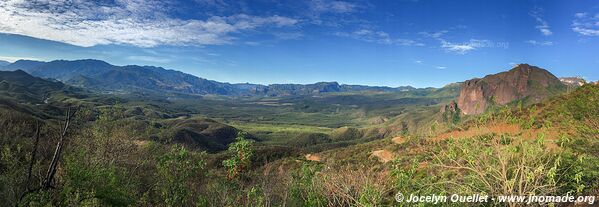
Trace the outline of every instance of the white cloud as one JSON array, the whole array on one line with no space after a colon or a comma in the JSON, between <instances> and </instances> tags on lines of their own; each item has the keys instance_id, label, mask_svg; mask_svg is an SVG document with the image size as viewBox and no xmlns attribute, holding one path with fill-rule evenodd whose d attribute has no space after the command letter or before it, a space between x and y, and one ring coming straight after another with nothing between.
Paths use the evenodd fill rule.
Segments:
<instances>
[{"instance_id":1,"label":"white cloud","mask_svg":"<svg viewBox=\"0 0 599 207\"><path fill-rule=\"evenodd\" d=\"M490 47L494 44L492 42L488 40L483 40L471 39L467 42L461 43L454 43L448 42L444 40L441 40L441 47L445 49L450 52L454 52L460 54L465 54L469 52L480 48Z\"/></svg>"},{"instance_id":2,"label":"white cloud","mask_svg":"<svg viewBox=\"0 0 599 207\"><path fill-rule=\"evenodd\" d=\"M489 40L479 39L470 39L469 41L460 43L447 41L446 35L451 31L445 30L435 32L419 32L420 35L436 40L440 42L440 47L448 52L451 52L459 54L465 54L478 49L483 48L503 48L505 49L509 47L509 42L494 42ZM467 26L461 25L452 28L452 30L457 29L467 28Z\"/></svg>"},{"instance_id":3,"label":"white cloud","mask_svg":"<svg viewBox=\"0 0 599 207\"><path fill-rule=\"evenodd\" d=\"M413 46L424 46L424 44L413 40L408 39L396 38L392 38L388 33L381 31L377 31L366 29L360 29L350 33L344 32L338 32L334 34L338 36L350 38L363 41L389 45Z\"/></svg>"},{"instance_id":4,"label":"white cloud","mask_svg":"<svg viewBox=\"0 0 599 207\"><path fill-rule=\"evenodd\" d=\"M23 57L7 56L0 56L0 60L2 60L10 62L14 62L20 60L30 60L39 61L43 61L43 59L32 57Z\"/></svg>"},{"instance_id":5,"label":"white cloud","mask_svg":"<svg viewBox=\"0 0 599 207\"><path fill-rule=\"evenodd\" d=\"M526 43L539 46L552 46L554 43L551 41L539 41L533 40L529 40L524 42L526 42Z\"/></svg>"},{"instance_id":6,"label":"white cloud","mask_svg":"<svg viewBox=\"0 0 599 207\"><path fill-rule=\"evenodd\" d=\"M535 8L531 13L530 11L530 16L533 17L538 24L534 27L537 29L544 35L547 36L552 35L553 33L550 29L549 25L547 21L543 19L543 10L540 8Z\"/></svg>"},{"instance_id":7,"label":"white cloud","mask_svg":"<svg viewBox=\"0 0 599 207\"><path fill-rule=\"evenodd\" d=\"M574 27L573 30L574 31L582 35L587 36L599 36L599 29L594 29L578 27Z\"/></svg>"},{"instance_id":8,"label":"white cloud","mask_svg":"<svg viewBox=\"0 0 599 207\"><path fill-rule=\"evenodd\" d=\"M294 40L302 38L305 35L299 32L281 32L279 33L274 33L273 35L280 39L285 40Z\"/></svg>"},{"instance_id":9,"label":"white cloud","mask_svg":"<svg viewBox=\"0 0 599 207\"><path fill-rule=\"evenodd\" d=\"M418 64L422 64L424 62L420 60L415 60L417 61L413 61Z\"/></svg>"},{"instance_id":10,"label":"white cloud","mask_svg":"<svg viewBox=\"0 0 599 207\"><path fill-rule=\"evenodd\" d=\"M168 16L168 4L157 0L115 0L115 4L102 4L97 1L49 0L2 0L0 4L0 32L24 35L44 39L58 41L85 47L110 44L124 44L145 47L152 47L160 45L213 45L230 43L234 38L230 35L237 32L269 26L280 27L290 26L296 24L298 20L277 15L264 17L245 15L244 14L225 17L215 16L204 20L196 19L179 19Z\"/></svg>"},{"instance_id":11,"label":"white cloud","mask_svg":"<svg viewBox=\"0 0 599 207\"><path fill-rule=\"evenodd\" d=\"M575 17L579 18L583 18L587 16L587 13L581 12L582 13L577 13L576 12Z\"/></svg>"},{"instance_id":12,"label":"white cloud","mask_svg":"<svg viewBox=\"0 0 599 207\"><path fill-rule=\"evenodd\" d=\"M599 14L594 15L590 15L587 13L575 13L575 18L572 25L572 30L577 33L584 36L599 36Z\"/></svg>"},{"instance_id":13,"label":"white cloud","mask_svg":"<svg viewBox=\"0 0 599 207\"><path fill-rule=\"evenodd\" d=\"M318 0L312 0L310 3L310 8L314 11L320 13L350 13L354 12L357 7L357 5L355 4L343 1Z\"/></svg>"},{"instance_id":14,"label":"white cloud","mask_svg":"<svg viewBox=\"0 0 599 207\"><path fill-rule=\"evenodd\" d=\"M450 31L444 30L441 31L431 33L429 32L419 32L419 34L425 36L425 37L429 37L435 39L439 39L444 35Z\"/></svg>"},{"instance_id":15,"label":"white cloud","mask_svg":"<svg viewBox=\"0 0 599 207\"><path fill-rule=\"evenodd\" d=\"M157 63L168 63L172 61L171 59L167 58L158 57L152 56L128 56L127 59L135 61L139 61Z\"/></svg>"},{"instance_id":16,"label":"white cloud","mask_svg":"<svg viewBox=\"0 0 599 207\"><path fill-rule=\"evenodd\" d=\"M442 66L438 66L435 68L440 69L445 69L448 67Z\"/></svg>"}]
</instances>

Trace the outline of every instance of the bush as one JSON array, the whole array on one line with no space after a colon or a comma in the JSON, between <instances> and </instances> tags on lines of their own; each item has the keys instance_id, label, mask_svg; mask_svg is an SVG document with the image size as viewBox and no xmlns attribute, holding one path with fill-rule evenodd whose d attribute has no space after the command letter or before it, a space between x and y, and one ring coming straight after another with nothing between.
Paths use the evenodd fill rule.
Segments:
<instances>
[{"instance_id":1,"label":"bush","mask_svg":"<svg viewBox=\"0 0 599 207\"><path fill-rule=\"evenodd\" d=\"M75 206L93 203L99 203L112 206L127 206L134 203L134 184L126 169L110 165L103 165L99 163L89 163L81 158L86 156L87 151L83 150L79 150L64 158L64 171L63 184L61 191L63 205Z\"/></svg>"},{"instance_id":2,"label":"bush","mask_svg":"<svg viewBox=\"0 0 599 207\"><path fill-rule=\"evenodd\" d=\"M245 139L245 135L243 133L239 133L237 137L235 142L229 145L228 151L234 155L230 158L223 161L223 165L227 170L227 175L229 179L234 179L238 178L241 174L246 173L250 166L253 154L252 145L252 141Z\"/></svg>"},{"instance_id":3,"label":"bush","mask_svg":"<svg viewBox=\"0 0 599 207\"><path fill-rule=\"evenodd\" d=\"M180 145L172 145L170 152L160 157L157 166L158 177L156 185L156 189L160 193L161 199L160 203L164 203L168 206L188 206L196 201L192 201L192 190L194 182L198 182L197 178L202 177L204 172L205 162L205 153L190 152Z\"/></svg>"}]
</instances>

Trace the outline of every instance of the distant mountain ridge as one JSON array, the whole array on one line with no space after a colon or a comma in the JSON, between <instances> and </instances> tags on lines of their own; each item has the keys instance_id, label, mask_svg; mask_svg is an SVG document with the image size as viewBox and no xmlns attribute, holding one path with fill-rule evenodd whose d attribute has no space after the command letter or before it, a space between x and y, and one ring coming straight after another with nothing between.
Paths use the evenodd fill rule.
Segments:
<instances>
[{"instance_id":1,"label":"distant mountain ridge","mask_svg":"<svg viewBox=\"0 0 599 207\"><path fill-rule=\"evenodd\" d=\"M32 76L25 72L21 70L17 70L15 71L0 71L0 94L6 94L22 100L30 101L35 102L42 102L44 97L50 92L63 90L66 86L60 82L54 82L50 81L40 78Z\"/></svg>"},{"instance_id":2,"label":"distant mountain ridge","mask_svg":"<svg viewBox=\"0 0 599 207\"><path fill-rule=\"evenodd\" d=\"M0 67L5 66L11 64L11 63L6 61L0 60Z\"/></svg>"},{"instance_id":3,"label":"distant mountain ridge","mask_svg":"<svg viewBox=\"0 0 599 207\"><path fill-rule=\"evenodd\" d=\"M58 60L47 62L27 60L20 60L8 65L0 66L1 70L22 70L34 76L59 80L69 84L86 88L104 91L127 91L146 90L174 92L205 95L210 94L217 95L250 96L256 95L263 96L304 95L335 92L366 91L370 90L377 91L404 91L416 89L409 86L396 88L388 87L379 87L355 85L341 85L336 82L320 82L312 84L277 84L265 85L245 83L239 84L233 84L204 79L178 71L166 69L160 67L131 65L125 66L115 66L100 60L87 59L74 61Z\"/></svg>"},{"instance_id":4,"label":"distant mountain ridge","mask_svg":"<svg viewBox=\"0 0 599 207\"><path fill-rule=\"evenodd\" d=\"M463 114L469 115L482 113L491 105L504 105L517 100L526 99L530 102L538 102L545 98L564 92L566 87L560 80L548 71L544 69L526 64L520 64L508 71L469 80L462 83L460 94L457 101L457 105Z\"/></svg>"}]
</instances>

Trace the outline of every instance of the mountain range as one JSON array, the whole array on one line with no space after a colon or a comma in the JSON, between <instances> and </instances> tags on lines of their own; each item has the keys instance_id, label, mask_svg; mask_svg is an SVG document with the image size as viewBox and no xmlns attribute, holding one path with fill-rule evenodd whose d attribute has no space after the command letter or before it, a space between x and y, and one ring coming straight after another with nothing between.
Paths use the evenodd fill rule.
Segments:
<instances>
[{"instance_id":1,"label":"mountain range","mask_svg":"<svg viewBox=\"0 0 599 207\"><path fill-rule=\"evenodd\" d=\"M198 77L178 71L166 69L160 67L131 65L125 66L116 66L99 60L87 59L71 61L58 60L47 62L28 60L20 60L8 65L0 66L0 70L21 70L38 77L54 79L76 86L103 91L145 91L172 92L205 95L209 94L218 95L241 96L250 96L254 95L265 96L300 95L304 95L331 92L374 91L402 91L415 89L409 86L394 88L390 87L377 87L357 85L343 85L336 82L320 82L312 84L279 84L265 85L245 83L234 84L219 82Z\"/></svg>"},{"instance_id":2,"label":"mountain range","mask_svg":"<svg viewBox=\"0 0 599 207\"><path fill-rule=\"evenodd\" d=\"M246 83L231 84L205 79L178 71L166 69L160 67L131 65L125 66L116 66L99 60L88 59L75 61L59 60L47 62L27 60L21 60L0 66L0 70L17 71L21 76L25 73L38 77L62 82L71 85L102 92L122 92L126 93L139 92L176 93L199 95L250 96L262 97L310 95L328 93L373 91L382 92L400 92L411 91L416 94L423 93L428 94L432 90L425 89L417 89L409 86L399 87L383 87L340 84L336 82L320 82L312 84L276 84L266 85ZM520 64L507 71L446 86L450 88L459 88L460 92L455 101L449 105L448 110L459 109L462 114L470 115L483 113L490 105L505 105L518 100L523 100L527 103L536 103L547 97L562 93L569 87L576 87L585 82L581 78L565 78L559 79L548 71L544 69L526 64ZM2 87L15 88L3 82ZM433 90L438 92L444 90Z\"/></svg>"}]
</instances>

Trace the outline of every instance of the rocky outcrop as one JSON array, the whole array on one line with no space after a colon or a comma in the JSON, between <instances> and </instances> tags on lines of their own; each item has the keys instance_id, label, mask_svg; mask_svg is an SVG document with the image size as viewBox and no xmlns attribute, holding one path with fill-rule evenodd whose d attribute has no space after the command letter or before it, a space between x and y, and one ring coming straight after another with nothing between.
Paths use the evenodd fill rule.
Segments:
<instances>
[{"instance_id":1,"label":"rocky outcrop","mask_svg":"<svg viewBox=\"0 0 599 207\"><path fill-rule=\"evenodd\" d=\"M455 123L459 122L461 113L461 111L458 105L455 101L451 101L450 103L442 106L440 111L442 115L443 121L447 123Z\"/></svg>"},{"instance_id":2,"label":"rocky outcrop","mask_svg":"<svg viewBox=\"0 0 599 207\"><path fill-rule=\"evenodd\" d=\"M585 84L586 84L586 80L580 77L564 77L559 79L563 84L570 86L576 87L581 86Z\"/></svg>"},{"instance_id":3,"label":"rocky outcrop","mask_svg":"<svg viewBox=\"0 0 599 207\"><path fill-rule=\"evenodd\" d=\"M546 70L538 67L525 64L519 64L509 71L487 76L481 79L479 78L466 81L462 84L460 93L457 104L462 113L468 115L483 113L489 105L504 105L517 100L526 98L533 102L537 102L549 96L561 93L565 88L564 84L556 77Z\"/></svg>"}]
</instances>

